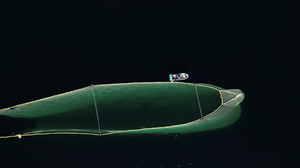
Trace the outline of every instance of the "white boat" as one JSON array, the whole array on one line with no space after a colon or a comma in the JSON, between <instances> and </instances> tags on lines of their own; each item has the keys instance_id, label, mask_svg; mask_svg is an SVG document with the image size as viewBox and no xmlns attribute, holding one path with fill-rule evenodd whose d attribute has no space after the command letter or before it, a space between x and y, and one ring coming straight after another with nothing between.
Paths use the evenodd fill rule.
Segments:
<instances>
[{"instance_id":1,"label":"white boat","mask_svg":"<svg viewBox=\"0 0 300 168\"><path fill-rule=\"evenodd\" d=\"M183 80L185 80L190 76L186 73L177 73L175 74L171 74L169 75L169 79L171 82Z\"/></svg>"}]
</instances>

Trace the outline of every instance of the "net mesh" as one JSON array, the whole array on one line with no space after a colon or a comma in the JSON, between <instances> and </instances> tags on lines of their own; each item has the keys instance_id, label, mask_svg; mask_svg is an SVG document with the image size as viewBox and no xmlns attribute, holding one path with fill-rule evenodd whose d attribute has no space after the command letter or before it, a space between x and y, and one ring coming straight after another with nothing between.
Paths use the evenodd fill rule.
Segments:
<instances>
[{"instance_id":1,"label":"net mesh","mask_svg":"<svg viewBox=\"0 0 300 168\"><path fill-rule=\"evenodd\" d=\"M91 87L87 87L73 91L14 106L13 108L8 108L0 110L0 116L4 116L12 118L20 118L33 121L31 126L26 131L21 132L22 136L43 135L56 134L72 134L99 135L99 126L97 123L97 117L95 113L95 100L99 115L99 119L101 123L101 132L105 135L120 133L183 133L214 129L226 126L237 120L240 114L240 109L239 105L244 98L244 94L239 89L233 89L227 90L208 84L196 84L176 82L172 83L168 82L149 82L145 83L131 83L100 85L93 86L94 92L93 91ZM201 108L204 118L200 117L197 96L201 102ZM10 136L1 136L2 138L17 136L14 135ZM195 86L198 92L195 93ZM95 99L92 97L94 93Z\"/></svg>"}]
</instances>

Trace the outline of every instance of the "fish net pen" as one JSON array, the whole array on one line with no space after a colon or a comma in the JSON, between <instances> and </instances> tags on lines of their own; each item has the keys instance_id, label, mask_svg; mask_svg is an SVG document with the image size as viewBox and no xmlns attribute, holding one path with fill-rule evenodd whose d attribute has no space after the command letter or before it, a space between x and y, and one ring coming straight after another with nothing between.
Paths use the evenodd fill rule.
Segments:
<instances>
[{"instance_id":1,"label":"fish net pen","mask_svg":"<svg viewBox=\"0 0 300 168\"><path fill-rule=\"evenodd\" d=\"M177 82L142 82L136 83L105 84L93 85L76 90L44 98L34 101L18 105L0 110L0 117L5 117L6 120L10 120L9 124L15 124L14 129L19 132L14 132L10 135L0 135L0 138L20 137L39 135L66 134L89 135L101 136L115 134L136 134L184 133L196 132L215 129L225 127L233 123L239 118L241 111L240 104L244 98L243 92L238 89L227 90L213 85L200 83L195 84L191 83Z\"/></svg>"}]
</instances>

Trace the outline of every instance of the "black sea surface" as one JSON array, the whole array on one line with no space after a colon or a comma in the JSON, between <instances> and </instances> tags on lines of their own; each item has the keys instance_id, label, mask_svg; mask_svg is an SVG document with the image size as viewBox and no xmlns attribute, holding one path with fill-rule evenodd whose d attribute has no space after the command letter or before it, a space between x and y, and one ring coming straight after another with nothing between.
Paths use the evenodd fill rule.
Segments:
<instances>
[{"instance_id":1,"label":"black sea surface","mask_svg":"<svg viewBox=\"0 0 300 168\"><path fill-rule=\"evenodd\" d=\"M291 3L263 2L216 2L212 3L175 1L151 2L100 1L94 2L72 1L38 1L17 0L13 1L0 1L0 94L0 109L84 87L93 84L107 84L112 83L168 81L168 73L185 72L191 75L186 82L195 83L208 83L228 89L241 89L245 94L245 98L241 105L242 111L240 119L228 127L216 130L185 134L120 135L102 136L53 135L6 139L0 139L0 168L21 167L132 167L142 168L207 167L299 167L299 124L298 89L299 43L299 24L295 4ZM0 133L11 134L19 123L6 118L0 117Z\"/></svg>"}]
</instances>

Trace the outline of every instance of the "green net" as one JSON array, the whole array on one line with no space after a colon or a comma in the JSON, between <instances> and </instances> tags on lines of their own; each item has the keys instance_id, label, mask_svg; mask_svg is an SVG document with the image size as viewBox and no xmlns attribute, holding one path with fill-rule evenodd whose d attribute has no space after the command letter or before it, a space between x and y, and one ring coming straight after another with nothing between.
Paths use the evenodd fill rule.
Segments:
<instances>
[{"instance_id":1,"label":"green net","mask_svg":"<svg viewBox=\"0 0 300 168\"><path fill-rule=\"evenodd\" d=\"M145 83L133 83L111 84L96 85L57 95L18 105L13 107L0 110L0 115L12 118L21 118L24 120L30 120L32 124L20 134L8 136L0 136L2 138L38 135L61 134L108 135L118 133L184 133L215 129L223 127L233 123L239 118L241 111L239 104L244 99L244 94L238 89L227 90L208 84L196 84L176 82L172 83L168 82L149 82Z\"/></svg>"}]
</instances>

